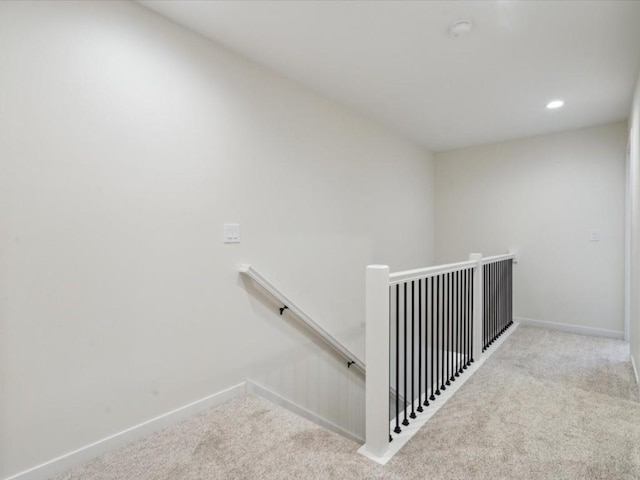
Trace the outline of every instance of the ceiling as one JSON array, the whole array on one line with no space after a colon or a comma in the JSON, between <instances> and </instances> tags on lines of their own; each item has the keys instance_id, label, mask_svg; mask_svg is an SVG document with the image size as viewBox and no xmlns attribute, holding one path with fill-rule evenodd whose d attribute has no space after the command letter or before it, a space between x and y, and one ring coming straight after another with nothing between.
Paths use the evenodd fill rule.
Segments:
<instances>
[{"instance_id":1,"label":"ceiling","mask_svg":"<svg viewBox=\"0 0 640 480\"><path fill-rule=\"evenodd\" d=\"M259 63L383 123L435 152L486 143L624 120L630 111L631 98L640 65L640 2L632 1L317 1L183 1L138 0L143 5L246 56ZM449 35L449 25L462 20L471 20L474 29L467 35L456 37ZM565 107L548 111L544 106L552 99L564 99Z\"/></svg>"}]
</instances>

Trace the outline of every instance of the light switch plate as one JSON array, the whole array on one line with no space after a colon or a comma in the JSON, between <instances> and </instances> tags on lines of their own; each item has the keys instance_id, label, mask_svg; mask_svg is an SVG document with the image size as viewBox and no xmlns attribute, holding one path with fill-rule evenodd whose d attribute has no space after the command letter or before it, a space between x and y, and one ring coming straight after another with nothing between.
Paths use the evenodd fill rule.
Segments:
<instances>
[{"instance_id":1,"label":"light switch plate","mask_svg":"<svg viewBox=\"0 0 640 480\"><path fill-rule=\"evenodd\" d=\"M599 242L601 238L600 230L598 229L592 229L590 232L590 241L593 242Z\"/></svg>"},{"instance_id":2,"label":"light switch plate","mask_svg":"<svg viewBox=\"0 0 640 480\"><path fill-rule=\"evenodd\" d=\"M224 224L224 243L240 243L240 224Z\"/></svg>"}]
</instances>

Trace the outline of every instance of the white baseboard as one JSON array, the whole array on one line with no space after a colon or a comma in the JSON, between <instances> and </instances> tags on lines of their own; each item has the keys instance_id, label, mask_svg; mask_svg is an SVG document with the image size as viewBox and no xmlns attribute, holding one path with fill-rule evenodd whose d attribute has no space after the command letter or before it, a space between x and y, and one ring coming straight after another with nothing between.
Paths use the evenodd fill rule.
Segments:
<instances>
[{"instance_id":1,"label":"white baseboard","mask_svg":"<svg viewBox=\"0 0 640 480\"><path fill-rule=\"evenodd\" d=\"M514 320L525 326L545 328L570 333L611 338L624 340L624 332L604 329L581 326L531 319L519 317L514 317Z\"/></svg>"},{"instance_id":2,"label":"white baseboard","mask_svg":"<svg viewBox=\"0 0 640 480\"><path fill-rule=\"evenodd\" d=\"M296 414L305 418L318 425L343 436L352 440L360 444L364 444L364 439L348 431L328 420L314 413L299 405L284 398L278 394L259 384L252 380L247 379L246 383L247 385L246 390L261 396L270 401Z\"/></svg>"},{"instance_id":3,"label":"white baseboard","mask_svg":"<svg viewBox=\"0 0 640 480\"><path fill-rule=\"evenodd\" d=\"M58 474L84 462L125 445L180 422L202 411L210 409L244 393L246 389L246 381L224 390L173 410L112 435L43 463L39 465L6 478L5 480L42 480Z\"/></svg>"}]
</instances>

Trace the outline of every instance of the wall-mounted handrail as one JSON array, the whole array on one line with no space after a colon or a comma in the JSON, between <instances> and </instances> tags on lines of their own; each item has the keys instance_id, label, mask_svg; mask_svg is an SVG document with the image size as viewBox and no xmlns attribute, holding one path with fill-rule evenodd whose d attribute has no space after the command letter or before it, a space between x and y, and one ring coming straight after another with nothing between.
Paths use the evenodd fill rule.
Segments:
<instances>
[{"instance_id":1,"label":"wall-mounted handrail","mask_svg":"<svg viewBox=\"0 0 640 480\"><path fill-rule=\"evenodd\" d=\"M240 273L250 278L275 298L283 305L281 308L281 314L286 310L290 311L304 323L306 327L326 342L333 350L344 358L347 362L347 366L357 368L365 375L366 371L364 362L342 345L339 341L323 328L315 322L309 316L274 285L257 272L256 270L249 265L241 265L239 269Z\"/></svg>"}]
</instances>

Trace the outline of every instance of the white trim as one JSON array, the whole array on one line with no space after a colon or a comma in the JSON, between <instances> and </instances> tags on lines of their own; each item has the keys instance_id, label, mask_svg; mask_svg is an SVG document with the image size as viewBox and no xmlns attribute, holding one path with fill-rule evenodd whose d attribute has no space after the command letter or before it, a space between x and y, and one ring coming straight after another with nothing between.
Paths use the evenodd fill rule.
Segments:
<instances>
[{"instance_id":1,"label":"white trim","mask_svg":"<svg viewBox=\"0 0 640 480\"><path fill-rule=\"evenodd\" d=\"M541 328L546 328L563 332L617 339L624 339L624 332L590 327L538 320L519 317L514 317L514 321L517 321L523 325Z\"/></svg>"},{"instance_id":2,"label":"white trim","mask_svg":"<svg viewBox=\"0 0 640 480\"><path fill-rule=\"evenodd\" d=\"M640 380L638 375L638 371L636 367L635 361L633 355L630 355L632 365L635 378L636 382L636 384L640 384Z\"/></svg>"},{"instance_id":3,"label":"white trim","mask_svg":"<svg viewBox=\"0 0 640 480\"><path fill-rule=\"evenodd\" d=\"M365 342L366 360L369 369L366 377L365 392L365 439L367 450L376 455L382 455L388 447L389 440L388 435L389 396L385 393L389 391L390 381L389 369L390 339L390 332L389 267L381 265L371 265L366 268L366 306L365 310L366 328Z\"/></svg>"},{"instance_id":4,"label":"white trim","mask_svg":"<svg viewBox=\"0 0 640 480\"><path fill-rule=\"evenodd\" d=\"M632 133L630 130L628 138L625 163L625 251L624 266L625 270L624 279L624 338L628 343L630 340L631 297L631 234L632 226L631 197L631 161L630 152Z\"/></svg>"},{"instance_id":5,"label":"white trim","mask_svg":"<svg viewBox=\"0 0 640 480\"><path fill-rule=\"evenodd\" d=\"M484 281L483 276L482 255L479 253L471 253L469 259L476 262L477 266L473 272L472 287L473 285L472 303L473 307L472 316L472 328L473 333L472 344L473 352L478 352L477 356L482 353L483 339L483 305L484 297L483 293L484 289L483 284Z\"/></svg>"},{"instance_id":6,"label":"white trim","mask_svg":"<svg viewBox=\"0 0 640 480\"><path fill-rule=\"evenodd\" d=\"M468 367L466 372L448 387L430 406L407 426L403 428L403 432L397 436L390 442L389 447L383 456L376 456L369 453L363 445L357 452L384 466L419 430L443 406L469 379L513 332L518 327L518 323L514 322L513 326L497 339L491 347L475 359L474 363ZM421 398L421 403L426 395L431 393L427 392Z\"/></svg>"},{"instance_id":7,"label":"white trim","mask_svg":"<svg viewBox=\"0 0 640 480\"><path fill-rule=\"evenodd\" d=\"M493 263L497 262L511 259L515 259L515 253L510 253L506 254L498 255L487 257L482 258L482 263L485 264Z\"/></svg>"},{"instance_id":8,"label":"white trim","mask_svg":"<svg viewBox=\"0 0 640 480\"><path fill-rule=\"evenodd\" d=\"M254 393L270 401L275 404L280 406L318 425L352 440L360 444L364 443L364 439L346 430L332 422L283 397L269 389L261 385L250 379L246 380L247 392Z\"/></svg>"},{"instance_id":9,"label":"white trim","mask_svg":"<svg viewBox=\"0 0 640 480\"><path fill-rule=\"evenodd\" d=\"M39 480L56 475L84 462L151 434L178 423L198 413L219 405L246 392L246 381L183 406L148 420L85 446L79 448L24 471L9 476L4 480Z\"/></svg>"},{"instance_id":10,"label":"white trim","mask_svg":"<svg viewBox=\"0 0 640 480\"><path fill-rule=\"evenodd\" d=\"M462 270L476 266L478 262L472 261L465 261L456 263L442 265L417 269L393 273L389 275L390 281L390 285L401 283L412 280L420 279L437 275L439 274L452 272Z\"/></svg>"}]
</instances>

